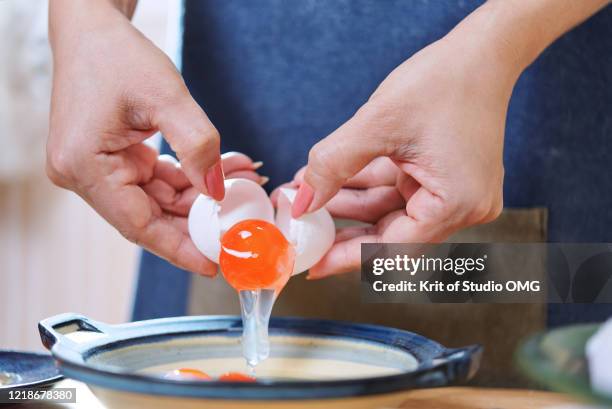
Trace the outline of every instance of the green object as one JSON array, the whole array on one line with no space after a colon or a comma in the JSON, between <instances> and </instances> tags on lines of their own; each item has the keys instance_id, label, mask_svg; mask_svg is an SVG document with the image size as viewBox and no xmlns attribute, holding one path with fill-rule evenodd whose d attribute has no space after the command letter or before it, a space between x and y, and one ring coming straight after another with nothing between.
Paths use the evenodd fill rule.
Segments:
<instances>
[{"instance_id":1,"label":"green object","mask_svg":"<svg viewBox=\"0 0 612 409\"><path fill-rule=\"evenodd\" d=\"M519 367L527 376L553 390L570 394L600 404L612 407L612 395L604 395L591 389L588 371L588 364L585 353L586 342L599 328L600 324L583 324L560 328L538 334L526 340L517 351L516 359Z\"/></svg>"}]
</instances>

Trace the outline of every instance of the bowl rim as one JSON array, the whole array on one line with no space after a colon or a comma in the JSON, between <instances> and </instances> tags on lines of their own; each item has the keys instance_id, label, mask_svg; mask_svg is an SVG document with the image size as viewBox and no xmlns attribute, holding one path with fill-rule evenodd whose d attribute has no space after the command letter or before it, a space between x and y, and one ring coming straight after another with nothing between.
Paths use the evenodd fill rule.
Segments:
<instances>
[{"instance_id":1,"label":"bowl rim","mask_svg":"<svg viewBox=\"0 0 612 409\"><path fill-rule=\"evenodd\" d=\"M514 358L519 369L529 378L553 390L579 397L591 402L606 405L612 405L612 397L592 389L589 381L588 374L584 377L579 375L566 372L547 356L541 348L543 342L547 340L551 335L567 337L580 337L582 345L586 345L586 341L600 328L601 323L579 323L540 331L525 339L516 351ZM573 357L583 360L588 367L588 360L586 355Z\"/></svg>"},{"instance_id":2,"label":"bowl rim","mask_svg":"<svg viewBox=\"0 0 612 409\"><path fill-rule=\"evenodd\" d=\"M27 382L16 383L12 383L5 385L0 385L0 392L5 392L10 390L28 388L38 387L42 388L50 386L65 378L57 371L55 375ZM0 349L0 355L6 354L19 355L21 359L30 359L34 358L40 360L47 360L53 358L50 354L42 352L13 349Z\"/></svg>"},{"instance_id":3,"label":"bowl rim","mask_svg":"<svg viewBox=\"0 0 612 409\"><path fill-rule=\"evenodd\" d=\"M144 374L96 367L86 362L91 356L123 347L179 337L199 335L239 335L243 327L240 316L219 315L163 318L113 325L98 322L78 314L68 313L45 319L39 323L40 338L56 360L63 375L96 386L129 392L195 398L243 400L293 400L343 398L401 392L407 389L438 386L467 381L474 375L480 363L482 352L480 344L461 348L446 348L433 340L408 331L377 325L328 320L287 317L273 317L270 321L270 334L322 336L371 342L392 347L414 355L419 365L414 371L378 377L318 381L314 380L286 381L260 380L252 383L234 382L175 380ZM93 341L76 343L57 330L74 324L78 330L100 333L104 335Z\"/></svg>"}]
</instances>

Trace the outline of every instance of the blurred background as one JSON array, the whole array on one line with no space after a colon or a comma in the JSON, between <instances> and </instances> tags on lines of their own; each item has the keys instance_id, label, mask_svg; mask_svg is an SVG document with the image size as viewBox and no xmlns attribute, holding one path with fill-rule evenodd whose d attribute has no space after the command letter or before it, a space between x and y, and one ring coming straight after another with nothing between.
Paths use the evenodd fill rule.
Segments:
<instances>
[{"instance_id":1,"label":"blurred background","mask_svg":"<svg viewBox=\"0 0 612 409\"><path fill-rule=\"evenodd\" d=\"M43 349L35 326L40 319L62 312L74 311L111 323L127 321L129 317L139 252L137 247L127 241L90 208L76 194L54 187L45 175L44 162L51 83L51 56L47 38L47 0L2 0L0 4L0 167L0 348ZM132 22L149 38L172 57L176 55L180 0L141 0Z\"/></svg>"}]
</instances>

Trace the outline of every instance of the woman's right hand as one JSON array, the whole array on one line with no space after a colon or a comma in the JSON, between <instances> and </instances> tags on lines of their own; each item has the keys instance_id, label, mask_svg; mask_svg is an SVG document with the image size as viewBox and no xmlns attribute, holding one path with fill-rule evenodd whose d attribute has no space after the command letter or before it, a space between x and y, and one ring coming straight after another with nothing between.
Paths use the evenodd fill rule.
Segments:
<instances>
[{"instance_id":1,"label":"woman's right hand","mask_svg":"<svg viewBox=\"0 0 612 409\"><path fill-rule=\"evenodd\" d=\"M216 267L196 249L187 232L184 192L192 186L198 191L220 200L224 195L224 177L219 145L219 134L206 115L190 95L181 76L169 58L137 30L115 5L106 0L76 1L55 0L50 3L50 39L53 51L54 69L49 138L47 145L47 173L54 183L77 193L127 238L182 268L210 276L216 274ZM159 158L158 153L142 142L160 130L180 160L181 167ZM251 171L254 167L253 162L245 156L232 171Z\"/></svg>"}]
</instances>

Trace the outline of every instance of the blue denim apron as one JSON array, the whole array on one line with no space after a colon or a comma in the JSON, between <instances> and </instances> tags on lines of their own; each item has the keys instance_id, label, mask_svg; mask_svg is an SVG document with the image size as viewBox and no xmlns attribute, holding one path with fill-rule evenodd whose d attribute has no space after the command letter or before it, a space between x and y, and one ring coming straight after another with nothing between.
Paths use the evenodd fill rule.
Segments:
<instances>
[{"instance_id":1,"label":"blue denim apron","mask_svg":"<svg viewBox=\"0 0 612 409\"><path fill-rule=\"evenodd\" d=\"M309 149L352 115L390 71L417 51L444 35L483 2L471 0L444 1L426 0L251 0L203 1L187 0L185 4L182 71L189 89L222 134L222 151L237 150L265 163L264 173L270 177L269 188L293 178L294 172L306 163ZM513 93L508 114L504 157L506 172L504 191L505 205L509 207L543 206L549 209L548 237L551 242L612 241L612 7L608 7L554 43L523 73ZM190 275L149 253L143 252L133 318L138 319L186 314ZM589 320L600 320L612 314L612 305L550 305L548 319L550 325Z\"/></svg>"}]
</instances>

